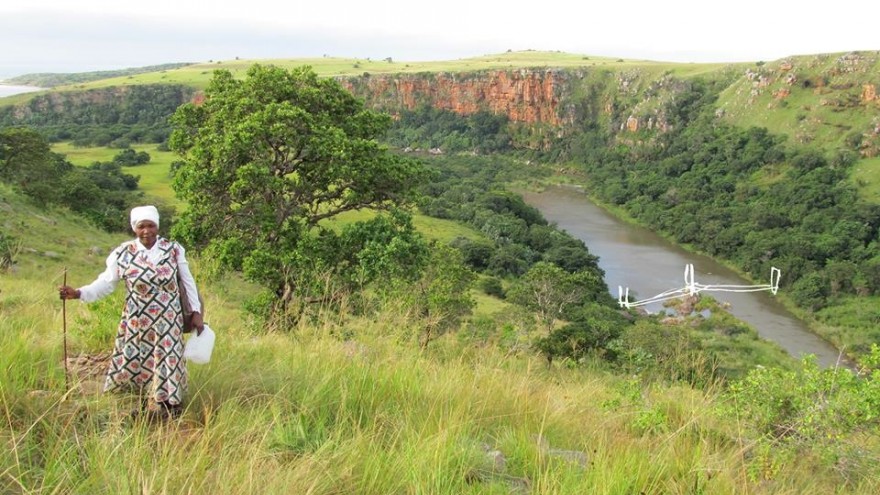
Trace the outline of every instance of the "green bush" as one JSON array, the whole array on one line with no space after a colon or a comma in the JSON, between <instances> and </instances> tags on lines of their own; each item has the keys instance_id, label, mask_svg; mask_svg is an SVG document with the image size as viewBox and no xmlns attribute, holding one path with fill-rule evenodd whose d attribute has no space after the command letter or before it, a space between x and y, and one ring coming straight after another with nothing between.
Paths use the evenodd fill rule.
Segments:
<instances>
[{"instance_id":1,"label":"green bush","mask_svg":"<svg viewBox=\"0 0 880 495\"><path fill-rule=\"evenodd\" d=\"M610 360L615 360L618 356L617 349L611 344L618 339L629 323L617 310L597 304L589 304L579 307L570 313L571 322L558 329L553 330L549 335L538 340L537 347L550 362L555 358L570 359L576 362L585 358L591 353L597 353Z\"/></svg>"},{"instance_id":2,"label":"green bush","mask_svg":"<svg viewBox=\"0 0 880 495\"><path fill-rule=\"evenodd\" d=\"M10 235L0 232L0 271L5 271L12 267L15 263L16 259L22 248L21 242L14 237Z\"/></svg>"},{"instance_id":3,"label":"green bush","mask_svg":"<svg viewBox=\"0 0 880 495\"><path fill-rule=\"evenodd\" d=\"M499 278L490 276L480 279L479 284L480 289L486 294L501 299L505 299L505 292L500 279Z\"/></svg>"},{"instance_id":4,"label":"green bush","mask_svg":"<svg viewBox=\"0 0 880 495\"><path fill-rule=\"evenodd\" d=\"M725 413L736 415L747 429L745 433L756 438L760 445L771 446L777 452L812 453L835 467L850 466L856 468L839 471L846 477L858 476L875 477L880 475L880 464L874 459L865 459L858 453L862 450L864 438L878 435L880 429L880 347L874 343L860 375L846 368L820 368L814 357L805 358L799 369L793 371L761 367L752 371L742 380L732 383L726 397Z\"/></svg>"}]
</instances>

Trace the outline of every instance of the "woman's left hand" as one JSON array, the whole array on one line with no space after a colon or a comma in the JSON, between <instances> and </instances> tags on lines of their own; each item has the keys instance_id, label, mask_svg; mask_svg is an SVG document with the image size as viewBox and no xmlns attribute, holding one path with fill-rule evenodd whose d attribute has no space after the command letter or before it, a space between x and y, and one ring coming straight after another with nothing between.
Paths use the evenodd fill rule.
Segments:
<instances>
[{"instance_id":1,"label":"woman's left hand","mask_svg":"<svg viewBox=\"0 0 880 495\"><path fill-rule=\"evenodd\" d=\"M201 313L194 312L192 315L192 327L194 328L197 335L200 335L204 328L204 323L203 318Z\"/></svg>"}]
</instances>

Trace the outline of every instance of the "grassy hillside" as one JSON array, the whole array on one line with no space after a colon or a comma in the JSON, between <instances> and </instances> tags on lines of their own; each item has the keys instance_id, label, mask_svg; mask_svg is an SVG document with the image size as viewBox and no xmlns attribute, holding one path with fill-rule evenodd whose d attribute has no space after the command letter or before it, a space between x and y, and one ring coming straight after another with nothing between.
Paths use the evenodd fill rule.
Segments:
<instances>
[{"instance_id":1,"label":"grassy hillside","mask_svg":"<svg viewBox=\"0 0 880 495\"><path fill-rule=\"evenodd\" d=\"M856 164L852 172L852 179L859 187L859 192L865 200L875 203L880 203L880 156L867 159L862 159Z\"/></svg>"},{"instance_id":2,"label":"grassy hillside","mask_svg":"<svg viewBox=\"0 0 880 495\"><path fill-rule=\"evenodd\" d=\"M813 147L827 151L848 150L876 156L876 127L880 121L880 102L875 95L880 71L880 52L865 51L792 57L763 64L755 64L745 69L741 77L725 90L718 104L726 119L742 127L754 126L765 127L773 132L788 136L790 143L800 146ZM866 196L877 199L874 187L865 190ZM862 165L874 169L871 160Z\"/></svg>"},{"instance_id":3,"label":"grassy hillside","mask_svg":"<svg viewBox=\"0 0 880 495\"><path fill-rule=\"evenodd\" d=\"M31 86L47 88L63 85L69 85L114 77L121 77L148 72L152 72L175 69L189 64L187 63L171 63L159 65L116 70L99 71L76 73L38 73L22 75L4 80L4 84Z\"/></svg>"},{"instance_id":4,"label":"grassy hillside","mask_svg":"<svg viewBox=\"0 0 880 495\"><path fill-rule=\"evenodd\" d=\"M413 61L378 60L336 57L285 59L258 59L215 61L189 65L183 67L107 78L75 84L57 86L54 90L60 91L77 90L125 85L165 83L170 84L182 84L203 89L210 80L215 69L225 69L242 76L252 64L256 63L290 68L310 65L318 75L326 77L347 76L358 76L365 73L382 74L436 72L465 72L497 69L603 67L614 70L625 70L637 68L655 71L659 74L667 72L686 77L713 72L731 64L692 64L600 57L559 52L529 51L517 51L456 60L423 62ZM29 95L0 99L0 104L27 101Z\"/></svg>"},{"instance_id":5,"label":"grassy hillside","mask_svg":"<svg viewBox=\"0 0 880 495\"><path fill-rule=\"evenodd\" d=\"M43 211L0 185L3 230L23 241L16 268L0 274L0 442L0 493L272 493L355 494L422 493L440 494L685 493L877 493L877 436L839 439L852 452L835 463L808 449L801 455L765 447L730 408L721 386L700 390L617 376L593 365L585 368L549 367L541 358L474 340L466 332L441 338L425 352L419 352L413 322L390 306L371 318L324 315L285 332L270 332L255 325L240 311L241 302L254 289L238 280L207 278L197 257L192 262L207 299L208 320L219 336L212 363L191 367L190 397L182 420L162 425L132 423L125 418L134 398L99 392L103 360L111 346L122 291L97 304L66 303L70 381L65 383L62 306L55 291L67 266L70 283L85 283L101 269L104 252L125 237L97 232L63 211Z\"/></svg>"},{"instance_id":6,"label":"grassy hillside","mask_svg":"<svg viewBox=\"0 0 880 495\"><path fill-rule=\"evenodd\" d=\"M63 211L45 211L0 185L0 232L16 239L16 266L0 275L0 446L0 493L86 492L197 493L713 493L877 493L880 489L880 439L877 428L878 375L863 377L859 390L846 370L818 371L808 367L765 383L760 376L778 372L765 365L745 382L753 396L735 396L721 382L695 388L638 372L620 376L600 359L548 364L527 345L531 336L519 333L513 307L481 295L476 317L459 331L441 337L422 353L416 342L419 324L389 302L368 317L318 313L295 328L265 329L241 309L257 289L233 276L209 277L208 262L192 256L196 275L207 297L208 321L220 335L214 363L192 367L191 396L182 420L166 425L132 424L125 418L134 398L97 393L121 302L121 292L93 305L68 302L66 322L71 378L65 383L61 306L54 290L65 274L74 286L89 281L101 269L104 253L127 236L101 233ZM160 197L169 198L167 167L172 158L146 146L154 162L127 171L142 175L142 187ZM702 335L704 346L720 355L755 359L748 333L738 334L746 348L736 348L713 321ZM416 218L420 230L440 240L481 234L446 222ZM112 158L116 151L55 146L80 165ZM870 406L851 415L845 405L863 400ZM828 400L841 390L858 390L835 403ZM860 180L872 185L873 170L864 170ZM661 359L648 354L636 357L649 365ZM646 332L643 339L660 341L664 336Z\"/></svg>"}]
</instances>

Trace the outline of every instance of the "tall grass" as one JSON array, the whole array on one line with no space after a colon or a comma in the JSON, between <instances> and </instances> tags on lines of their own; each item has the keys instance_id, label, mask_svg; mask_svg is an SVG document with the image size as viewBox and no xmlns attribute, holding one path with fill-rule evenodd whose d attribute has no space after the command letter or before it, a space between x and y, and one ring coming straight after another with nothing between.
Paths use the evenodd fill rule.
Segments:
<instances>
[{"instance_id":1,"label":"tall grass","mask_svg":"<svg viewBox=\"0 0 880 495\"><path fill-rule=\"evenodd\" d=\"M543 359L525 352L512 354L491 345L476 347L454 335L443 336L422 352L415 338L418 328L412 319L387 306L376 318L319 314L295 328L271 331L252 323L241 311L241 299L254 289L233 279L200 277L201 261L193 254L193 265L208 302L208 322L219 335L211 364L190 366L190 390L182 419L160 424L131 421L127 413L138 397L100 393L101 374L88 375L73 362L65 380L62 307L55 290L67 265L71 284L87 283L102 267L103 257L86 254L96 238L116 242L56 211L54 234L36 240L17 230L26 245L54 246L58 258L25 249L14 270L0 276L0 493L464 494L539 493L543 494L618 493L676 494L791 493L876 493L878 482L870 479L846 486L821 459L759 456L737 419L719 414L719 388L697 389L615 375L596 362L585 368L548 367ZM68 352L73 358L109 351L121 296L121 292L98 304L67 303ZM27 222L37 210L13 200L4 211L13 213L9 223Z\"/></svg>"}]
</instances>

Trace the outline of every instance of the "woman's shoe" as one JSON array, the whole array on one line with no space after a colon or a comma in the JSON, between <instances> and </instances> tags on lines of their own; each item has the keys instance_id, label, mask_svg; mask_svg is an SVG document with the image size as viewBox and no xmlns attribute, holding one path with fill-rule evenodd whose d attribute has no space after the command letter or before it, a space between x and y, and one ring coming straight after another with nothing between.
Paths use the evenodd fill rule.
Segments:
<instances>
[{"instance_id":1,"label":"woman's shoe","mask_svg":"<svg viewBox=\"0 0 880 495\"><path fill-rule=\"evenodd\" d=\"M159 412L163 417L162 419L170 420L174 420L179 419L182 413L182 404L171 404L166 401L158 403L159 407Z\"/></svg>"},{"instance_id":2,"label":"woman's shoe","mask_svg":"<svg viewBox=\"0 0 880 495\"><path fill-rule=\"evenodd\" d=\"M180 404L174 405L164 402L150 402L143 407L134 409L129 414L129 419L133 421L142 420L151 423L156 423L164 421L179 419L182 414L182 407Z\"/></svg>"}]
</instances>

